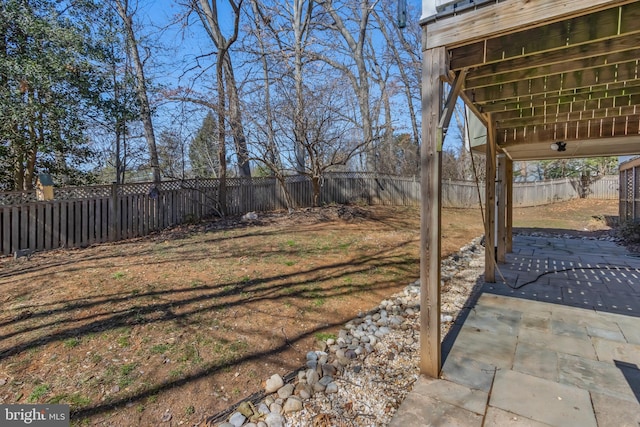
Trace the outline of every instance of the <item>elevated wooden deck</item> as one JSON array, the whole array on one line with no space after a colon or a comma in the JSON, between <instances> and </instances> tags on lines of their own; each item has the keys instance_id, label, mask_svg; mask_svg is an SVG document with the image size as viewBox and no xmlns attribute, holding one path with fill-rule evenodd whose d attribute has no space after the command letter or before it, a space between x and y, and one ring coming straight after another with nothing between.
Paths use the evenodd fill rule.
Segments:
<instances>
[{"instance_id":1,"label":"elevated wooden deck","mask_svg":"<svg viewBox=\"0 0 640 427\"><path fill-rule=\"evenodd\" d=\"M423 39L421 180L422 192L421 236L421 372L435 378L441 370L440 327L440 237L442 144L458 97L462 98L478 123L483 123L487 131L471 135L474 149L486 152L485 238L487 242L485 258L485 281L495 283L496 261L502 263L512 248L512 237L513 161L640 154L640 1L585 0L463 0L455 1L423 0Z\"/></svg>"},{"instance_id":2,"label":"elevated wooden deck","mask_svg":"<svg viewBox=\"0 0 640 427\"><path fill-rule=\"evenodd\" d=\"M462 78L460 95L481 120L493 127L498 150L515 160L633 154L640 152L640 78L639 74L640 44L640 1L602 1L509 0L498 2L482 2L474 9L468 7L459 13L433 17L423 22L426 50L445 47L447 55L447 79L452 85L457 76ZM560 141L566 143L565 151L552 151L550 144Z\"/></svg>"}]
</instances>

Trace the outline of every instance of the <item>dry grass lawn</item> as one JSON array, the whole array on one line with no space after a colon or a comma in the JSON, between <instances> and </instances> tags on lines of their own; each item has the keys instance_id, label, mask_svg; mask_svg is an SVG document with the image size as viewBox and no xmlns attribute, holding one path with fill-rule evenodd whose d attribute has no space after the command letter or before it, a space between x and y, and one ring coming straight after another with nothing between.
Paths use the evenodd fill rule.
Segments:
<instances>
[{"instance_id":1,"label":"dry grass lawn","mask_svg":"<svg viewBox=\"0 0 640 427\"><path fill-rule=\"evenodd\" d=\"M141 239L74 250L60 250L34 255L29 259L0 258L0 301L0 403L70 403L74 425L154 426L171 418L171 425L193 425L261 389L263 381L274 373L286 374L299 367L316 340L331 336L349 319L373 307L419 277L419 212L417 208L335 206L297 211L294 215L279 213L263 215L252 225L235 220L216 221L175 228ZM617 214L617 201L580 201L514 211L515 226L590 230L607 229L601 216ZM483 233L479 210L445 209L443 216L443 252L446 256Z\"/></svg>"}]
</instances>

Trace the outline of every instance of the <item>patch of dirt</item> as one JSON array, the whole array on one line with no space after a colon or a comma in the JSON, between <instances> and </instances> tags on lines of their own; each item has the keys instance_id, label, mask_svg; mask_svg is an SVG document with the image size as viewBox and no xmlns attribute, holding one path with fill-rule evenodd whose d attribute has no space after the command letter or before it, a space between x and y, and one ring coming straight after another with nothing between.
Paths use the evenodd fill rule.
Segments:
<instances>
[{"instance_id":1,"label":"patch of dirt","mask_svg":"<svg viewBox=\"0 0 640 427\"><path fill-rule=\"evenodd\" d=\"M230 218L177 227L144 238L74 250L59 250L19 259L0 258L0 302L0 403L68 403L72 406L73 425L111 425L115 426L200 425L212 415L262 389L265 380L275 373L284 375L303 365L306 351L316 347L314 341L328 337L359 312L369 310L419 277L419 208L387 206L332 206L321 208L258 215L257 219ZM442 239L443 257L453 253L474 238L483 234L480 211L471 209L444 209ZM516 225L523 227L537 221L538 214L547 219L558 217L578 221L569 208L554 205L546 209L515 210ZM575 205L579 211L590 211L592 215L615 215L616 201L600 204L587 200ZM608 228L601 220L600 229Z\"/></svg>"},{"instance_id":2,"label":"patch of dirt","mask_svg":"<svg viewBox=\"0 0 640 427\"><path fill-rule=\"evenodd\" d=\"M618 222L618 200L575 199L571 201L541 206L514 209L513 218L514 228L530 229L528 231L541 230L548 230L565 234L572 234L580 236L596 235L606 233Z\"/></svg>"}]
</instances>

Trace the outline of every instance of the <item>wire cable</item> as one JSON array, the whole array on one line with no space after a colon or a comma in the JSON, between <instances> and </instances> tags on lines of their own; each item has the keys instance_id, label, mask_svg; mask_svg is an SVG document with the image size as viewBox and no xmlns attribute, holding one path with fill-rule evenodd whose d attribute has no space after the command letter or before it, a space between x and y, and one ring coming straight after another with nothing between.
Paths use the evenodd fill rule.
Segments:
<instances>
[{"instance_id":1,"label":"wire cable","mask_svg":"<svg viewBox=\"0 0 640 427\"><path fill-rule=\"evenodd\" d=\"M547 275L556 273L569 272L569 271L574 272L577 270L612 270L611 266L618 269L623 269L626 271L633 271L640 272L640 268L636 268L627 266L617 265L606 265L608 266L585 267L575 267L543 272L534 279L524 283L519 286L512 286L505 281L505 284L510 288L516 290L521 289L535 282L544 276Z\"/></svg>"},{"instance_id":2,"label":"wire cable","mask_svg":"<svg viewBox=\"0 0 640 427\"><path fill-rule=\"evenodd\" d=\"M477 170L475 163L473 152L471 150L471 146L469 146L469 152L471 159L474 176L478 197L478 202L481 214L482 221L485 226L485 251L486 249L487 240L486 238L487 232L485 218L485 214L484 209L482 204L481 195L479 184L479 180ZM495 258L495 251L494 253L494 257L492 257L492 261L496 270L504 283L508 285L505 278L500 269ZM464 117L464 122L465 128L467 135L467 140L470 141L471 139L470 131L468 123L467 114L465 110ZM487 180L485 176L485 185L487 185Z\"/></svg>"}]
</instances>

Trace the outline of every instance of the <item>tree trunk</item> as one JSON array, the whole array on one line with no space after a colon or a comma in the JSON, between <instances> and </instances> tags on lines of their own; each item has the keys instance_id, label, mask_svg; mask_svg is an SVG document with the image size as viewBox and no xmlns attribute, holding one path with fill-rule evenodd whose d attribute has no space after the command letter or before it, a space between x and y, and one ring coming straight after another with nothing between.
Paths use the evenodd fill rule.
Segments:
<instances>
[{"instance_id":1,"label":"tree trunk","mask_svg":"<svg viewBox=\"0 0 640 427\"><path fill-rule=\"evenodd\" d=\"M375 155L375 151L373 145L373 132L369 101L369 91L368 74L365 67L363 58L361 58L362 64L358 66L360 84L358 88L358 96L362 125L363 139L368 149L368 153L366 157L366 163L367 171L371 172L375 172L376 168ZM361 60L356 60L357 64Z\"/></svg>"},{"instance_id":2,"label":"tree trunk","mask_svg":"<svg viewBox=\"0 0 640 427\"><path fill-rule=\"evenodd\" d=\"M22 148L15 144L15 150L14 176L14 189L18 191L26 189L24 183L24 154Z\"/></svg>"},{"instance_id":3,"label":"tree trunk","mask_svg":"<svg viewBox=\"0 0 640 427\"><path fill-rule=\"evenodd\" d=\"M217 79L223 78L227 86L227 94L229 101L230 126L234 140L238 162L240 177L250 177L251 175L248 150L242 120L240 101L234 73L229 54L229 48L237 41L242 1L227 0L233 15L233 34L227 39L223 34L219 24L217 1L199 0L190 0L191 7L198 15L210 38L218 50L217 59ZM219 98L225 96L225 92L217 94ZM217 86L224 85L223 81L219 81ZM223 127L219 134L225 133ZM224 110L217 112L224 115Z\"/></svg>"},{"instance_id":4,"label":"tree trunk","mask_svg":"<svg viewBox=\"0 0 640 427\"><path fill-rule=\"evenodd\" d=\"M303 40L305 34L308 30L314 2L310 0L295 0L293 2L293 18L294 40L295 45L294 52L294 74L296 101L294 115L294 129L295 145L294 149L295 159L295 168L298 174L305 174L305 142L306 134L304 99L303 68L303 53L304 55ZM308 6L306 13L302 10L305 2L306 1Z\"/></svg>"},{"instance_id":5,"label":"tree trunk","mask_svg":"<svg viewBox=\"0 0 640 427\"><path fill-rule=\"evenodd\" d=\"M219 207L220 215L224 217L227 213L227 195L226 178L227 166L226 162L225 125L225 92L223 70L223 62L220 57L216 65L216 71L218 98L218 154L220 167L219 186ZM223 58L226 52L222 49L219 53Z\"/></svg>"},{"instance_id":6,"label":"tree trunk","mask_svg":"<svg viewBox=\"0 0 640 427\"><path fill-rule=\"evenodd\" d=\"M352 74L349 76L359 104L360 118L363 136L363 142L370 151L373 140L373 134L372 122L369 103L370 102L369 83L368 79L369 75L364 56L364 47L368 34L368 21L374 6L369 4L369 0L360 0L360 13L358 25L357 38L352 34L338 11L334 6L332 0L328 0L321 4L334 21L333 25L342 37L347 45L349 53L355 64L357 71L357 75ZM370 152L366 155L366 169L373 172L375 168L375 156ZM324 60L333 65L335 61L325 58ZM344 71L345 67L339 67Z\"/></svg>"},{"instance_id":7,"label":"tree trunk","mask_svg":"<svg viewBox=\"0 0 640 427\"><path fill-rule=\"evenodd\" d=\"M412 136L412 140L417 150L419 150L420 141L420 137L415 109L413 101L413 97L411 91L414 86L410 82L405 63L396 45L396 41L392 38L379 15L374 10L373 15L377 21L381 31L387 42L387 45L391 51L396 65L400 74L400 78L403 84L403 88L407 102L407 106L409 110L409 117L411 122ZM389 13L387 9L385 9L385 15L387 20L392 20L393 14ZM402 41L402 29L397 29ZM406 41L402 45L405 49L408 47ZM418 87L417 93L419 98L420 92Z\"/></svg>"},{"instance_id":8,"label":"tree trunk","mask_svg":"<svg viewBox=\"0 0 640 427\"><path fill-rule=\"evenodd\" d=\"M33 190L34 179L35 175L35 167L37 156L38 137L36 129L38 122L37 112L34 112L29 123L29 139L25 142L22 155L23 155L21 163L22 177L22 190ZM35 108L36 101L32 90L28 95L29 104L30 104Z\"/></svg>"},{"instance_id":9,"label":"tree trunk","mask_svg":"<svg viewBox=\"0 0 640 427\"><path fill-rule=\"evenodd\" d=\"M320 183L320 177L318 176L313 176L312 178L313 200L313 205L315 207L319 207L320 195L321 188Z\"/></svg>"},{"instance_id":10,"label":"tree trunk","mask_svg":"<svg viewBox=\"0 0 640 427\"><path fill-rule=\"evenodd\" d=\"M239 173L240 177L251 177L251 171L249 159L249 153L246 140L242 119L240 100L234 74L233 68L229 56L228 50L225 48L225 55L222 59L224 66L226 86L229 102L230 125L234 141L238 164Z\"/></svg>"},{"instance_id":11,"label":"tree trunk","mask_svg":"<svg viewBox=\"0 0 640 427\"><path fill-rule=\"evenodd\" d=\"M160 182L161 180L158 156L150 105L148 98L146 80L144 72L144 66L139 54L138 44L133 29L133 22L132 17L128 12L128 0L115 0L118 13L123 21L128 47L134 64L136 79L136 93L140 106L140 118L143 124L146 142L148 146L153 177L153 182Z\"/></svg>"},{"instance_id":12,"label":"tree trunk","mask_svg":"<svg viewBox=\"0 0 640 427\"><path fill-rule=\"evenodd\" d=\"M14 138L12 139L11 143L14 155L13 176L13 189L18 191L20 190L24 190L24 158L25 142L16 140L16 136L19 135L19 127L17 123L12 126Z\"/></svg>"},{"instance_id":13,"label":"tree trunk","mask_svg":"<svg viewBox=\"0 0 640 427\"><path fill-rule=\"evenodd\" d=\"M271 82L267 57L268 53L262 32L259 27L264 23L260 23L261 14L257 0L252 0L251 4L256 25L258 29L256 34L260 45L262 70L264 81L265 113L265 118L267 145L267 155L265 160L273 169L280 169L279 151L275 141L274 120L271 102L271 89L270 91ZM277 175L275 170L271 170L271 175Z\"/></svg>"},{"instance_id":14,"label":"tree trunk","mask_svg":"<svg viewBox=\"0 0 640 427\"><path fill-rule=\"evenodd\" d=\"M391 173L397 169L397 157L392 153L386 154L381 152L380 145L389 150L393 150L393 132L390 101L389 96L389 92L387 88L387 83L389 72L383 73L378 60L375 56L375 53L372 45L370 45L372 58L369 60L373 63L372 68L372 79L378 83L380 94L380 99L384 113L384 126L383 144L374 144L372 148L375 165L374 169L376 172ZM374 111L374 117L379 117L380 113L379 109Z\"/></svg>"},{"instance_id":15,"label":"tree trunk","mask_svg":"<svg viewBox=\"0 0 640 427\"><path fill-rule=\"evenodd\" d=\"M34 190L35 174L35 166L37 155L37 150L33 147L28 154L27 162L25 170L24 185L24 190Z\"/></svg>"}]
</instances>

